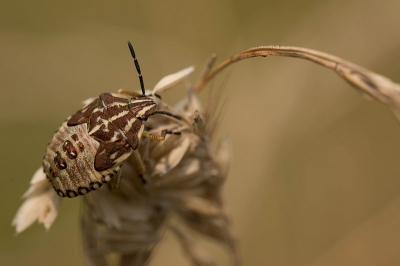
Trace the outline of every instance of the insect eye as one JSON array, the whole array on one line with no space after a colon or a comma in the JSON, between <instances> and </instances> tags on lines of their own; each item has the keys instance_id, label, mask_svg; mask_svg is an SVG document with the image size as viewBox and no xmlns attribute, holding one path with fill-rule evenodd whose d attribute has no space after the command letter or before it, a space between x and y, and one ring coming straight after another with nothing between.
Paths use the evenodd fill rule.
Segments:
<instances>
[{"instance_id":1,"label":"insect eye","mask_svg":"<svg viewBox=\"0 0 400 266\"><path fill-rule=\"evenodd\" d=\"M141 118L141 120L146 121L147 121L148 117L146 115L142 115Z\"/></svg>"}]
</instances>

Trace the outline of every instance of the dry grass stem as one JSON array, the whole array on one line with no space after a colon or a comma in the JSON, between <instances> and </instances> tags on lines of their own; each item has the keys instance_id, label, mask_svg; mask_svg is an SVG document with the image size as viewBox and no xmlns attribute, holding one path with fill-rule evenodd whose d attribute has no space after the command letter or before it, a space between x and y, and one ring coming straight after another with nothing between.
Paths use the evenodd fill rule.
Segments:
<instances>
[{"instance_id":1,"label":"dry grass stem","mask_svg":"<svg viewBox=\"0 0 400 266\"><path fill-rule=\"evenodd\" d=\"M210 72L204 78L199 80L195 86L195 92L201 91L206 84L216 75L228 66L234 63L244 59L256 57L278 56L299 58L308 60L333 70L342 78L365 94L381 102L390 106L397 119L400 120L400 85L383 76L357 65L353 63L327 53L305 48L289 46L260 46L245 50L227 59Z\"/></svg>"}]
</instances>

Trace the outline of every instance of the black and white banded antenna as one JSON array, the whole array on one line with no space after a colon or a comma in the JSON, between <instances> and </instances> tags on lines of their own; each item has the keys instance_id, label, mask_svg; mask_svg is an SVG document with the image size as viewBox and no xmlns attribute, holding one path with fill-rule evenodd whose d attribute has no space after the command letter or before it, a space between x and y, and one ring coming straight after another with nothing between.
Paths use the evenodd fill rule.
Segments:
<instances>
[{"instance_id":1,"label":"black and white banded antenna","mask_svg":"<svg viewBox=\"0 0 400 266\"><path fill-rule=\"evenodd\" d=\"M128 45L132 56L134 60L135 66L139 76L140 83L142 94L142 96L145 96L145 90L143 78L139 64L139 63L136 57L135 52L132 45L130 41L128 41Z\"/></svg>"}]
</instances>

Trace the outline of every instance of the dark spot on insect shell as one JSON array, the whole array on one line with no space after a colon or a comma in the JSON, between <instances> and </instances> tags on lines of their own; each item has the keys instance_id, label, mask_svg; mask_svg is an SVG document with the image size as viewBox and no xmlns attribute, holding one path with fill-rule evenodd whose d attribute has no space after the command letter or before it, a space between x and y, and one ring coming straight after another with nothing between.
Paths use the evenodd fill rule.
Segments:
<instances>
[{"instance_id":1,"label":"dark spot on insect shell","mask_svg":"<svg viewBox=\"0 0 400 266\"><path fill-rule=\"evenodd\" d=\"M54 172L54 171L51 167L49 170L52 177L57 178L56 172Z\"/></svg>"},{"instance_id":2,"label":"dark spot on insect shell","mask_svg":"<svg viewBox=\"0 0 400 266\"><path fill-rule=\"evenodd\" d=\"M72 198L76 197L77 196L79 195L74 191L70 190L67 190L66 193L67 197Z\"/></svg>"},{"instance_id":3,"label":"dark spot on insect shell","mask_svg":"<svg viewBox=\"0 0 400 266\"><path fill-rule=\"evenodd\" d=\"M56 191L59 196L61 197L65 197L65 194L59 189L56 190Z\"/></svg>"},{"instance_id":4,"label":"dark spot on insect shell","mask_svg":"<svg viewBox=\"0 0 400 266\"><path fill-rule=\"evenodd\" d=\"M54 157L54 162L57 168L60 168L58 169L63 170L67 168L67 164L65 160L61 157L61 155L57 150L56 155L55 159Z\"/></svg>"},{"instance_id":5,"label":"dark spot on insect shell","mask_svg":"<svg viewBox=\"0 0 400 266\"><path fill-rule=\"evenodd\" d=\"M95 190L99 189L102 185L101 183L97 182L91 182L90 184L90 188L91 190Z\"/></svg>"},{"instance_id":6,"label":"dark spot on insect shell","mask_svg":"<svg viewBox=\"0 0 400 266\"><path fill-rule=\"evenodd\" d=\"M79 195L84 195L90 192L90 190L86 187L79 187L78 190Z\"/></svg>"},{"instance_id":7,"label":"dark spot on insect shell","mask_svg":"<svg viewBox=\"0 0 400 266\"><path fill-rule=\"evenodd\" d=\"M77 142L77 144L81 152L84 150L84 146L81 142Z\"/></svg>"},{"instance_id":8,"label":"dark spot on insect shell","mask_svg":"<svg viewBox=\"0 0 400 266\"><path fill-rule=\"evenodd\" d=\"M67 156L71 159L75 159L77 156L77 152L73 145L72 144L69 140L66 140L63 145L63 151L65 151Z\"/></svg>"},{"instance_id":9,"label":"dark spot on insect shell","mask_svg":"<svg viewBox=\"0 0 400 266\"><path fill-rule=\"evenodd\" d=\"M77 134L74 134L71 136L74 141L78 141L79 140L79 136L78 138Z\"/></svg>"},{"instance_id":10,"label":"dark spot on insect shell","mask_svg":"<svg viewBox=\"0 0 400 266\"><path fill-rule=\"evenodd\" d=\"M110 175L102 176L102 179L101 179L103 183L107 183L112 179L113 175L114 174L108 174Z\"/></svg>"}]
</instances>

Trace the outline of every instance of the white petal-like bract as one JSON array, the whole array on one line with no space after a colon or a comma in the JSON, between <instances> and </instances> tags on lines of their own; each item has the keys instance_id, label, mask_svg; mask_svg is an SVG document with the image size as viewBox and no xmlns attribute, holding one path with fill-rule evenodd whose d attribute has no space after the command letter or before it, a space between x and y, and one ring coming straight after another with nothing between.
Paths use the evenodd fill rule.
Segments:
<instances>
[{"instance_id":1,"label":"white petal-like bract","mask_svg":"<svg viewBox=\"0 0 400 266\"><path fill-rule=\"evenodd\" d=\"M159 81L155 86L152 92L154 94L164 91L165 91L175 86L179 83L195 69L193 65L189 67L175 73L166 76Z\"/></svg>"},{"instance_id":2,"label":"white petal-like bract","mask_svg":"<svg viewBox=\"0 0 400 266\"><path fill-rule=\"evenodd\" d=\"M16 232L19 233L23 231L35 221L38 220L39 223L43 223L46 229L49 229L57 216L61 198L56 193L47 179L41 166L35 173L31 181L31 186L24 195L25 200L17 212L11 224L16 227Z\"/></svg>"}]
</instances>

